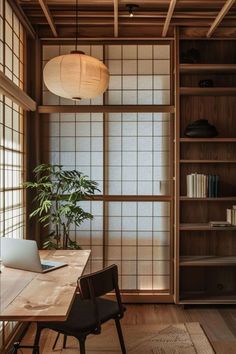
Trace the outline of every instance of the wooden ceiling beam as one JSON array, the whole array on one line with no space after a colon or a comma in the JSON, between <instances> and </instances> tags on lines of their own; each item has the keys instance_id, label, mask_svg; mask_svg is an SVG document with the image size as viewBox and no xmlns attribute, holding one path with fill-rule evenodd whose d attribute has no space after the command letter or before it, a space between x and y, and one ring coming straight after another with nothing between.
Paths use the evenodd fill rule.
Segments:
<instances>
[{"instance_id":1,"label":"wooden ceiling beam","mask_svg":"<svg viewBox=\"0 0 236 354\"><path fill-rule=\"evenodd\" d=\"M218 15L218 11L187 11L189 12L183 11L179 11L177 7L171 18L205 18L214 19ZM77 18L84 18L114 18L114 11L97 11L93 10L89 11L80 11ZM136 18L166 18L166 12L150 11L143 11L139 10L135 15ZM63 9L57 10L52 10L51 8L51 13L54 19L68 17L75 19L74 10L70 9L64 10ZM31 18L38 17L42 17L41 10L25 10L26 15ZM127 11L123 11L119 9L119 18L129 18ZM231 18L236 15L236 11L232 10L230 14L226 17Z\"/></svg>"},{"instance_id":2,"label":"wooden ceiling beam","mask_svg":"<svg viewBox=\"0 0 236 354\"><path fill-rule=\"evenodd\" d=\"M207 38L210 38L222 21L232 6L234 5L235 1L236 0L227 0L222 8L215 19L207 33Z\"/></svg>"},{"instance_id":3,"label":"wooden ceiling beam","mask_svg":"<svg viewBox=\"0 0 236 354\"><path fill-rule=\"evenodd\" d=\"M46 4L45 0L38 0L44 14L52 31L53 35L56 37L58 37L58 32L57 34L56 26L55 26L53 18L47 4Z\"/></svg>"},{"instance_id":4,"label":"wooden ceiling beam","mask_svg":"<svg viewBox=\"0 0 236 354\"><path fill-rule=\"evenodd\" d=\"M171 22L171 27L176 26L202 27L207 27L208 29L212 21L209 19L177 19L173 18ZM127 19L120 19L119 22L120 27L124 25L129 27L138 26L146 26L159 25L163 27L163 20L159 19L140 19L136 18L131 21ZM91 20L90 18L86 19L80 20L80 27L87 26L85 27L96 26L109 26L113 27L114 23L112 19L95 19ZM70 27L75 25L75 20L68 18L59 19L54 21L58 29L58 33L59 31L66 26ZM45 18L35 18L32 20L32 24L43 26L45 26L48 24ZM235 26L235 19L224 19L224 27L230 27Z\"/></svg>"},{"instance_id":5,"label":"wooden ceiling beam","mask_svg":"<svg viewBox=\"0 0 236 354\"><path fill-rule=\"evenodd\" d=\"M118 22L119 11L118 8L118 1L120 0L113 0L114 2L114 37L118 37L119 36L118 25L119 27Z\"/></svg>"},{"instance_id":6,"label":"wooden ceiling beam","mask_svg":"<svg viewBox=\"0 0 236 354\"><path fill-rule=\"evenodd\" d=\"M162 37L166 37L170 24L171 20L176 4L177 0L170 0L169 8L168 11L164 25L162 35Z\"/></svg>"}]
</instances>

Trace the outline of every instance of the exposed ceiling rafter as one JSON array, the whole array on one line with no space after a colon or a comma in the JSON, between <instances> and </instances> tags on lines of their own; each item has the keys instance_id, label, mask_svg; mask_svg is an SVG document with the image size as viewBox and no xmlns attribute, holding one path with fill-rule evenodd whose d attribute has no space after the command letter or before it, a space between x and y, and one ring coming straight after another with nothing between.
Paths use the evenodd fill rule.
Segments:
<instances>
[{"instance_id":1,"label":"exposed ceiling rafter","mask_svg":"<svg viewBox=\"0 0 236 354\"><path fill-rule=\"evenodd\" d=\"M222 8L215 19L207 33L207 36L208 38L212 36L212 35L220 24L228 12L234 4L235 2L235 0L227 0Z\"/></svg>"},{"instance_id":2,"label":"exposed ceiling rafter","mask_svg":"<svg viewBox=\"0 0 236 354\"><path fill-rule=\"evenodd\" d=\"M57 37L58 37L58 35L54 21L50 11L48 5L47 5L45 0L38 0L44 14L50 27L52 31L54 36Z\"/></svg>"},{"instance_id":3,"label":"exposed ceiling rafter","mask_svg":"<svg viewBox=\"0 0 236 354\"><path fill-rule=\"evenodd\" d=\"M119 33L118 28L118 11L119 13L118 6L118 1L120 0L114 0L114 37L118 37L119 34L118 31Z\"/></svg>"},{"instance_id":4,"label":"exposed ceiling rafter","mask_svg":"<svg viewBox=\"0 0 236 354\"><path fill-rule=\"evenodd\" d=\"M162 35L164 37L166 36L170 25L171 20L176 4L177 0L170 0L170 3L168 11L164 25Z\"/></svg>"}]
</instances>

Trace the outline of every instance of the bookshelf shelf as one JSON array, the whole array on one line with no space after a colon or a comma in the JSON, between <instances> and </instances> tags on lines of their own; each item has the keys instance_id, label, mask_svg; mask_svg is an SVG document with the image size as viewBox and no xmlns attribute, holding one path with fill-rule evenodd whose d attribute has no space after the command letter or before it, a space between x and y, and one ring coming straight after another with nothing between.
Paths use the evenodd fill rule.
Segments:
<instances>
[{"instance_id":1,"label":"bookshelf shelf","mask_svg":"<svg viewBox=\"0 0 236 354\"><path fill-rule=\"evenodd\" d=\"M203 96L232 96L236 95L236 87L209 87L205 88L199 87L180 87L180 95L190 95Z\"/></svg>"},{"instance_id":2,"label":"bookshelf shelf","mask_svg":"<svg viewBox=\"0 0 236 354\"><path fill-rule=\"evenodd\" d=\"M183 73L190 73L188 74L195 73L227 73L231 74L232 73L236 73L236 64L180 64L180 72Z\"/></svg>"},{"instance_id":3,"label":"bookshelf shelf","mask_svg":"<svg viewBox=\"0 0 236 354\"><path fill-rule=\"evenodd\" d=\"M236 200L236 196L224 197L211 198L207 197L203 198L190 198L186 196L180 196L180 201L195 201L218 202L235 202Z\"/></svg>"},{"instance_id":4,"label":"bookshelf shelf","mask_svg":"<svg viewBox=\"0 0 236 354\"><path fill-rule=\"evenodd\" d=\"M236 162L236 160L193 160L189 159L187 160L180 160L180 163L185 164L202 164L200 163L205 164L235 164Z\"/></svg>"},{"instance_id":5,"label":"bookshelf shelf","mask_svg":"<svg viewBox=\"0 0 236 354\"><path fill-rule=\"evenodd\" d=\"M207 266L215 267L213 266L235 266L236 264L236 256L223 256L225 257L219 256L183 256L185 257L180 257L180 266L192 267L194 266L198 267Z\"/></svg>"},{"instance_id":6,"label":"bookshelf shelf","mask_svg":"<svg viewBox=\"0 0 236 354\"><path fill-rule=\"evenodd\" d=\"M181 231L234 231L236 230L236 226L217 227L213 227L208 223L181 223L179 227Z\"/></svg>"},{"instance_id":7,"label":"bookshelf shelf","mask_svg":"<svg viewBox=\"0 0 236 354\"><path fill-rule=\"evenodd\" d=\"M182 143L216 143L236 143L236 138L181 138L178 140Z\"/></svg>"}]
</instances>

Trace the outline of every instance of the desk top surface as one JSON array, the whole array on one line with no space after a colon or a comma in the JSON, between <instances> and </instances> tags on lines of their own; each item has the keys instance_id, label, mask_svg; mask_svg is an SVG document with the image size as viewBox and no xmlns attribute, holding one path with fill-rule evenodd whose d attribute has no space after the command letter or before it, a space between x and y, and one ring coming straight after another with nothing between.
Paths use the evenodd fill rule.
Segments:
<instances>
[{"instance_id":1,"label":"desk top surface","mask_svg":"<svg viewBox=\"0 0 236 354\"><path fill-rule=\"evenodd\" d=\"M15 269L3 267L0 276L0 320L19 321L62 321L66 320L76 292L77 280L83 273L90 255L90 250L56 250L50 251L44 250L40 252L40 258L52 261L66 262L68 266L45 273L37 273Z\"/></svg>"}]
</instances>

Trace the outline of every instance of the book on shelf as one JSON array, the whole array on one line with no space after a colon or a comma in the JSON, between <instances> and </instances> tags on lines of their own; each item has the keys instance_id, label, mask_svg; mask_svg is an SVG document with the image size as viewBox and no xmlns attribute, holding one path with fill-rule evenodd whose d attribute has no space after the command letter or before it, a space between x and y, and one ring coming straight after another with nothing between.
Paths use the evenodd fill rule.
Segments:
<instances>
[{"instance_id":1,"label":"book on shelf","mask_svg":"<svg viewBox=\"0 0 236 354\"><path fill-rule=\"evenodd\" d=\"M227 222L229 222L232 226L236 226L236 205L233 205L231 209L226 209L226 218Z\"/></svg>"},{"instance_id":2,"label":"book on shelf","mask_svg":"<svg viewBox=\"0 0 236 354\"><path fill-rule=\"evenodd\" d=\"M215 175L207 175L195 173L194 173L187 175L187 197L192 198L216 198L218 197L219 189L219 176Z\"/></svg>"}]
</instances>

